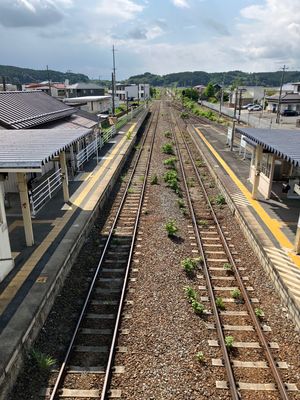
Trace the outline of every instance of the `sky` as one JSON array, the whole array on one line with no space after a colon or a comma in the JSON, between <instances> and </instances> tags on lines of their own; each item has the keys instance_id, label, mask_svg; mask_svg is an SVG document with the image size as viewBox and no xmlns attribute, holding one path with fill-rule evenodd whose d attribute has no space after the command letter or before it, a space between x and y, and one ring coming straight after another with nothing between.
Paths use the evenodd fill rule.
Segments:
<instances>
[{"instance_id":1,"label":"sky","mask_svg":"<svg viewBox=\"0 0 300 400\"><path fill-rule=\"evenodd\" d=\"M50 69L85 73L91 78L110 79L112 67L112 44L116 49L117 80L125 79L133 75L149 72L161 75L174 72L195 71L219 72L233 70L242 70L247 72L276 71L285 64L292 70L300 69L300 0L127 0L0 0L0 64L40 69L44 69L48 64Z\"/></svg>"}]
</instances>

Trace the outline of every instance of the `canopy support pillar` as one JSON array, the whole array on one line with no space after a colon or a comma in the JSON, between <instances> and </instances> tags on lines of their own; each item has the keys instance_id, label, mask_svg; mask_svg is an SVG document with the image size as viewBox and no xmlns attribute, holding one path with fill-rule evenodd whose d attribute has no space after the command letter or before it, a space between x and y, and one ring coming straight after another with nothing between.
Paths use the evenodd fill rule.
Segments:
<instances>
[{"instance_id":1,"label":"canopy support pillar","mask_svg":"<svg viewBox=\"0 0 300 400\"><path fill-rule=\"evenodd\" d=\"M17 178L19 190L21 206L23 218L24 228L26 241L26 245L29 247L33 245L34 243L34 238L32 224L30 207L28 191L27 182L25 173L17 173Z\"/></svg>"},{"instance_id":2,"label":"canopy support pillar","mask_svg":"<svg viewBox=\"0 0 300 400\"><path fill-rule=\"evenodd\" d=\"M260 167L262 159L263 149L261 145L257 145L256 148L255 153L254 176L252 192L252 197L253 199L257 199L258 193L259 180L260 172Z\"/></svg>"},{"instance_id":3,"label":"canopy support pillar","mask_svg":"<svg viewBox=\"0 0 300 400\"><path fill-rule=\"evenodd\" d=\"M68 176L68 172L66 162L66 155L65 151L61 151L59 155L59 159L61 170L62 179L63 193L64 201L67 202L69 201L69 197Z\"/></svg>"}]
</instances>

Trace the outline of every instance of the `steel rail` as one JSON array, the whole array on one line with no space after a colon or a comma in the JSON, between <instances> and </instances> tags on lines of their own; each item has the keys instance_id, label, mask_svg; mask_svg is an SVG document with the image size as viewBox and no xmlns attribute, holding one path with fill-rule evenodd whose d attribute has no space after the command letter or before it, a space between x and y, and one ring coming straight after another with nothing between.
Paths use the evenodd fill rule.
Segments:
<instances>
[{"instance_id":1,"label":"steel rail","mask_svg":"<svg viewBox=\"0 0 300 400\"><path fill-rule=\"evenodd\" d=\"M111 378L112 370L112 364L114 359L115 351L115 346L117 341L118 333L124 301L128 280L135 242L142 207L146 188L147 180L149 173L155 138L158 123L160 112L160 102L159 107L157 113L157 118L155 122L154 131L150 146L145 173L142 190L135 222L134 226L133 237L129 253L121 296L112 340L106 370L104 382L102 387L102 391L100 399L105 400L107 395L108 390Z\"/></svg>"},{"instance_id":2,"label":"steel rail","mask_svg":"<svg viewBox=\"0 0 300 400\"><path fill-rule=\"evenodd\" d=\"M107 238L104 248L92 281L89 288L87 295L75 328L66 353L51 393L50 400L54 400L55 398L66 369L67 363L71 354L74 343L76 338L84 316L94 288L97 278L102 267L102 264L112 237L113 233L121 212L123 208L127 196L127 192L131 184L137 168L138 163L140 159L146 139L147 139L154 116L152 114L151 116L148 127L140 148L131 173L123 195Z\"/></svg>"},{"instance_id":3,"label":"steel rail","mask_svg":"<svg viewBox=\"0 0 300 400\"><path fill-rule=\"evenodd\" d=\"M208 267L201 238L198 230L197 221L188 185L185 171L181 153L179 148L179 144L176 133L174 128L174 138L177 149L178 157L182 173L183 180L187 196L188 203L191 215L197 242L203 261L203 270L206 280L209 295L211 302L213 313L216 323L216 328L218 335L226 369L229 383L229 387L231 394L233 400L240 400L239 393L237 389L235 380L227 349L224 337L221 323L217 307L215 302L215 298L211 281L209 274ZM177 123L172 120L173 127L176 127ZM171 118L174 116L171 114Z\"/></svg>"},{"instance_id":4,"label":"steel rail","mask_svg":"<svg viewBox=\"0 0 300 400\"><path fill-rule=\"evenodd\" d=\"M272 373L275 380L282 399L287 400L289 399L285 385L278 370L278 368L270 350L269 346L262 329L253 309L251 301L238 269L227 241L212 205L203 182L196 166L187 142L181 130L178 126L192 165L202 190L215 224L220 238L231 265L233 266L233 270L235 277L244 299L247 310L249 313L256 332L264 351Z\"/></svg>"}]
</instances>

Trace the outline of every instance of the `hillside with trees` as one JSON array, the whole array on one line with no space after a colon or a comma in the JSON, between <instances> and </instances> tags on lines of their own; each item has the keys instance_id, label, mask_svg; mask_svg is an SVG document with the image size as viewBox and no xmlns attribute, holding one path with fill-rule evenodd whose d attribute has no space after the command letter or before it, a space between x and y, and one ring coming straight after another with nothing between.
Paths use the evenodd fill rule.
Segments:
<instances>
[{"instance_id":1,"label":"hillside with trees","mask_svg":"<svg viewBox=\"0 0 300 400\"><path fill-rule=\"evenodd\" d=\"M281 71L273 72L248 73L240 71L234 71L215 73L209 73L202 71L196 71L192 72L182 72L169 74L161 76L152 74L148 72L144 74L130 77L126 82L129 83L148 83L153 86L171 86L186 87L198 85L207 85L209 82L222 84L223 83L227 86L249 85L258 86L273 86L277 87L280 86L281 76ZM285 71L284 83L300 81L300 71Z\"/></svg>"},{"instance_id":2,"label":"hillside with trees","mask_svg":"<svg viewBox=\"0 0 300 400\"><path fill-rule=\"evenodd\" d=\"M89 77L83 74L77 73L68 72L64 73L59 71L49 70L49 72L46 70L35 70L26 68L22 68L13 66L0 65L0 78L5 77L7 83L18 84L22 84L32 82L39 82L48 80L48 72L51 81L56 82L64 82L67 78L71 83L82 82L89 82Z\"/></svg>"}]
</instances>

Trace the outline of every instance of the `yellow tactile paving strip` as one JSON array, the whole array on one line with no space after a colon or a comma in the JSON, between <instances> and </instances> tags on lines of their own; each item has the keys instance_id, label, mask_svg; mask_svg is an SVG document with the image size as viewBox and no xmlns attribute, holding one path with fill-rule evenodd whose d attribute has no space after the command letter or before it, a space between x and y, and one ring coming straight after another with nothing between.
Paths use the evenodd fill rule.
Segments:
<instances>
[{"instance_id":1,"label":"yellow tactile paving strip","mask_svg":"<svg viewBox=\"0 0 300 400\"><path fill-rule=\"evenodd\" d=\"M3 291L0 295L0 314L2 314L4 310L11 300L16 294L24 282L48 249L69 221L75 212L79 207L84 210L92 210L97 198L92 199L94 201L89 201L89 195L95 190L94 185L96 184L100 177L104 175L104 178L101 182L101 187L103 191L109 181L109 179L105 177L108 165L111 163L111 159L120 154L125 154L121 151L127 139L125 135L112 151L109 158L104 161L99 167L95 169L93 173L88 175L86 179L88 182L82 190L78 189L70 199L70 209L65 212L64 216L50 221L46 221L48 223L50 222L55 226L39 246L34 251L5 289ZM19 221L16 221L9 227L10 231L20 226ZM128 132L133 132L133 131L137 123L133 123ZM33 221L35 223L45 223L45 221Z\"/></svg>"},{"instance_id":2,"label":"yellow tactile paving strip","mask_svg":"<svg viewBox=\"0 0 300 400\"><path fill-rule=\"evenodd\" d=\"M247 200L250 205L255 211L272 233L282 248L284 250L285 250L289 257L296 266L300 269L300 256L297 256L293 251L293 245L286 236L281 230L282 225L282 221L275 219L271 218L264 208L260 205L258 201L253 199L252 198L251 194L244 184L241 182L233 171L220 155L209 142L199 128L195 128L196 132L214 156L243 194Z\"/></svg>"}]
</instances>

